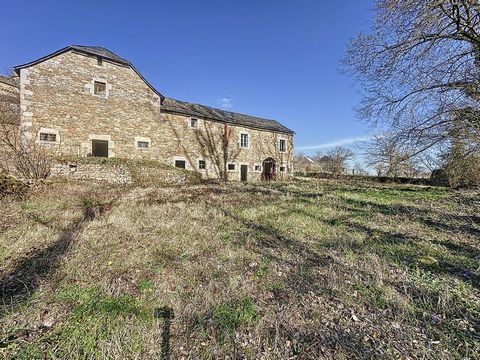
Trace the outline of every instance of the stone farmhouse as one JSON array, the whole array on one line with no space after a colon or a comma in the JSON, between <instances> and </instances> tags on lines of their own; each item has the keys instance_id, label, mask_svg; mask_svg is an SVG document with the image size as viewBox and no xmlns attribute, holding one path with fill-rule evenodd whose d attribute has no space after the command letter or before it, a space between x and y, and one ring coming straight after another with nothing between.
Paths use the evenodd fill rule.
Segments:
<instances>
[{"instance_id":1,"label":"stone farmhouse","mask_svg":"<svg viewBox=\"0 0 480 360\"><path fill-rule=\"evenodd\" d=\"M276 121L250 116L168 98L163 95L150 84L130 62L102 47L80 46L69 46L36 60L13 68L19 80L18 85L10 78L11 86L18 86L20 103L20 125L24 139L49 148L57 155L129 158L155 160L177 167L200 172L204 178L218 178L224 176L231 180L275 180L289 177L293 172L293 140L294 132Z\"/></svg>"}]
</instances>

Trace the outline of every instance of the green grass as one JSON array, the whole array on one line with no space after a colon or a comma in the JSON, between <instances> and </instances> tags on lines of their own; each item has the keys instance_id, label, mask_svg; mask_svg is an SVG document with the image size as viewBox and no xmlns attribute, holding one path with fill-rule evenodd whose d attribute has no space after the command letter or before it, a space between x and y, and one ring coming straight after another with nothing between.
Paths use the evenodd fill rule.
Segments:
<instances>
[{"instance_id":1,"label":"green grass","mask_svg":"<svg viewBox=\"0 0 480 360\"><path fill-rule=\"evenodd\" d=\"M114 296L106 296L97 288L80 288L73 285L60 291L55 300L70 308L69 316L49 333L41 337L34 343L21 349L17 357L28 359L45 354L49 357L56 358L63 358L73 355L79 358L100 358L105 356L102 346L105 342L114 337L120 328L133 321L143 325L153 323L150 309L145 308L139 304L138 300L128 295ZM140 354L143 346L139 343L140 337L134 335L121 341L129 342L122 345L131 349Z\"/></svg>"},{"instance_id":2,"label":"green grass","mask_svg":"<svg viewBox=\"0 0 480 360\"><path fill-rule=\"evenodd\" d=\"M236 303L228 302L222 303L215 307L212 312L213 322L219 329L221 334L226 333L231 334L241 326L246 325L254 321L258 318L258 313L251 299L246 298Z\"/></svg>"},{"instance_id":3,"label":"green grass","mask_svg":"<svg viewBox=\"0 0 480 360\"><path fill-rule=\"evenodd\" d=\"M24 199L4 199L0 205L0 217L6 220L0 226L0 355L6 358L96 359L111 358L134 359L155 359L160 357L212 359L225 357L254 359L317 358L379 358L472 359L480 357L480 193L421 186L312 180L273 183L210 185L186 185L175 187L122 188L93 183L56 182L31 191Z\"/></svg>"}]
</instances>

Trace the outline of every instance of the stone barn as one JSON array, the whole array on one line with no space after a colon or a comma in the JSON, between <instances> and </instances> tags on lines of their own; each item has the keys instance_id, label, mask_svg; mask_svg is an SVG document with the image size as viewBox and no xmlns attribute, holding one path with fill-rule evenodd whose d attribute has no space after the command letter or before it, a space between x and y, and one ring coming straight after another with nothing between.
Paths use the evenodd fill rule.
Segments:
<instances>
[{"instance_id":1,"label":"stone barn","mask_svg":"<svg viewBox=\"0 0 480 360\"><path fill-rule=\"evenodd\" d=\"M214 178L225 177L231 180L272 180L289 178L293 173L293 140L294 132L277 121L223 110L166 97L151 85L129 61L102 47L90 46L68 46L53 53L14 68L19 80L15 85L18 89L20 112L20 124L23 138L49 148L54 153L60 156L127 158L154 160L177 167L201 172L203 178Z\"/></svg>"}]
</instances>

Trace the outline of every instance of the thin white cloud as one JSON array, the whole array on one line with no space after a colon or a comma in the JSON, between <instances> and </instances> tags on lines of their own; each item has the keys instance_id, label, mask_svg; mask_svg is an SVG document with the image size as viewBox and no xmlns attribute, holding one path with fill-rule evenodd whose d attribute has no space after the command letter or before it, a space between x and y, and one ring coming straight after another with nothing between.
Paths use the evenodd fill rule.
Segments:
<instances>
[{"instance_id":1,"label":"thin white cloud","mask_svg":"<svg viewBox=\"0 0 480 360\"><path fill-rule=\"evenodd\" d=\"M300 146L296 147L296 150L317 150L334 147L336 146L347 145L352 144L358 142L371 140L373 137L373 135L367 135L369 136L354 137L342 139L331 142L314 145Z\"/></svg>"},{"instance_id":2,"label":"thin white cloud","mask_svg":"<svg viewBox=\"0 0 480 360\"><path fill-rule=\"evenodd\" d=\"M233 108L234 102L234 98L231 96L226 96L228 97L223 97L219 99L217 99L217 103L221 108L225 110L229 110Z\"/></svg>"}]
</instances>

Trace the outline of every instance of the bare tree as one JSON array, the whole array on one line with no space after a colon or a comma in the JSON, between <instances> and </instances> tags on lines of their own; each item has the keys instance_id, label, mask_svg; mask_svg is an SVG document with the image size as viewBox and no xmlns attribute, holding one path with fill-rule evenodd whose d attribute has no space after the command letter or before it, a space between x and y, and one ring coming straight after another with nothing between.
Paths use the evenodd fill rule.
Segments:
<instances>
[{"instance_id":1,"label":"bare tree","mask_svg":"<svg viewBox=\"0 0 480 360\"><path fill-rule=\"evenodd\" d=\"M353 170L353 175L360 175L364 176L369 174L368 173L365 169L365 167L363 163L359 162L355 162L355 163L352 170Z\"/></svg>"},{"instance_id":2,"label":"bare tree","mask_svg":"<svg viewBox=\"0 0 480 360\"><path fill-rule=\"evenodd\" d=\"M7 173L12 173L28 179L41 179L46 178L50 174L51 160L50 152L45 148L41 147L36 141L36 139L28 139L22 136L20 124L18 99L14 96L6 95L0 95L0 171Z\"/></svg>"},{"instance_id":3,"label":"bare tree","mask_svg":"<svg viewBox=\"0 0 480 360\"><path fill-rule=\"evenodd\" d=\"M371 141L367 143L364 152L369 166L376 170L378 176L385 176L394 177L405 176L410 177L415 176L420 172L416 156L413 156L412 151L408 146L403 145L400 138L392 134L376 135Z\"/></svg>"},{"instance_id":4,"label":"bare tree","mask_svg":"<svg viewBox=\"0 0 480 360\"><path fill-rule=\"evenodd\" d=\"M360 35L350 43L344 61L346 71L357 78L363 91L363 99L358 110L361 117L368 120L373 125L384 125L412 149L411 156L415 155L442 143L451 143L453 135L457 128L462 128L461 136L474 144L471 154L478 153L480 140L480 117L479 113L480 87L480 5L478 1L465 0L377 0L375 4L376 17L370 33Z\"/></svg>"},{"instance_id":5,"label":"bare tree","mask_svg":"<svg viewBox=\"0 0 480 360\"><path fill-rule=\"evenodd\" d=\"M345 173L347 166L347 162L354 158L354 154L349 148L338 146L333 148L323 155L321 152L317 152L312 158L320 165L322 171L329 172L336 175Z\"/></svg>"}]
</instances>

